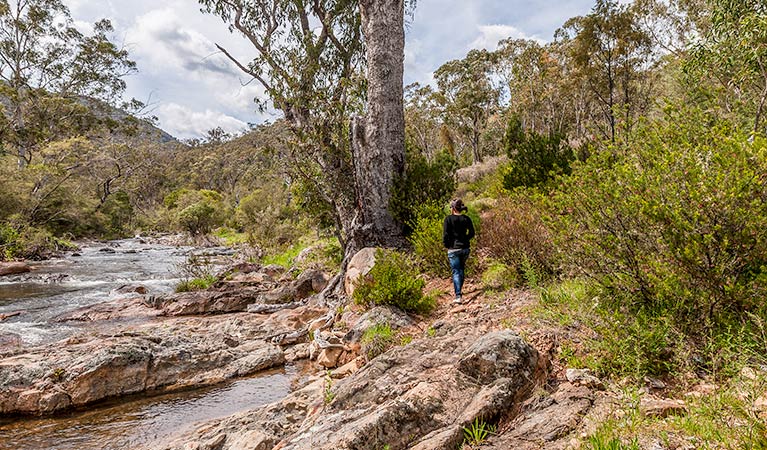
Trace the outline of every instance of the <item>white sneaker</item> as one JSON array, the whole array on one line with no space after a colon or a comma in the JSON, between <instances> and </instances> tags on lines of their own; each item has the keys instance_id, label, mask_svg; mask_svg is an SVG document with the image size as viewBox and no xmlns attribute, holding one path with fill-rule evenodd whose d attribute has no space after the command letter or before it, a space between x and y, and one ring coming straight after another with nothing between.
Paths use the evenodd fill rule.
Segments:
<instances>
[{"instance_id":1,"label":"white sneaker","mask_svg":"<svg viewBox=\"0 0 767 450\"><path fill-rule=\"evenodd\" d=\"M462 296L456 296L454 300L453 301L454 304L462 304L463 302Z\"/></svg>"}]
</instances>

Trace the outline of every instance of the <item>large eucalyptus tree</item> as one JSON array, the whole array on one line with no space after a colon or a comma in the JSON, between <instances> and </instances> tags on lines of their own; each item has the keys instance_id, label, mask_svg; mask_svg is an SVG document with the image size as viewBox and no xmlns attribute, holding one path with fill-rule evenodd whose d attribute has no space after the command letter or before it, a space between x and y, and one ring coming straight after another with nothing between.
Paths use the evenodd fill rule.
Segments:
<instances>
[{"instance_id":1,"label":"large eucalyptus tree","mask_svg":"<svg viewBox=\"0 0 767 450\"><path fill-rule=\"evenodd\" d=\"M311 187L313 194L329 207L334 219L338 237L348 257L361 247L372 245L397 245L401 238L401 228L388 210L389 194L394 178L404 167L403 69L404 63L404 0L200 0L203 11L220 16L233 32L244 36L252 45L253 54L238 56L218 44L218 49L247 76L264 87L269 100L257 99L259 108L275 108L281 112L291 131L290 172Z\"/></svg>"}]
</instances>

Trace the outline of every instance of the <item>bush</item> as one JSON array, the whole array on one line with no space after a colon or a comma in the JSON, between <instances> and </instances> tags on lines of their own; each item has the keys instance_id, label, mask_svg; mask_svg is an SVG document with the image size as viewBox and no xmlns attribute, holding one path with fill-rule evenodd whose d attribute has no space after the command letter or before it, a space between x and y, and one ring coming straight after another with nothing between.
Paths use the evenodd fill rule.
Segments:
<instances>
[{"instance_id":1,"label":"bush","mask_svg":"<svg viewBox=\"0 0 767 450\"><path fill-rule=\"evenodd\" d=\"M171 223L194 236L210 233L216 227L223 225L226 214L226 210L222 196L218 192L207 190L196 190L181 189L170 193L165 197L164 202Z\"/></svg>"},{"instance_id":2,"label":"bush","mask_svg":"<svg viewBox=\"0 0 767 450\"><path fill-rule=\"evenodd\" d=\"M69 250L77 248L72 243L54 236L49 232L43 229L29 226L23 226L17 227L8 223L4 224L0 223L0 260L24 259L35 260L41 260L49 258L58 252L64 250Z\"/></svg>"},{"instance_id":3,"label":"bush","mask_svg":"<svg viewBox=\"0 0 767 450\"><path fill-rule=\"evenodd\" d=\"M194 291L203 290L207 289L217 282L217 278L212 275L207 275L201 278L195 278L188 280L183 280L176 286L175 291L177 293Z\"/></svg>"},{"instance_id":4,"label":"bush","mask_svg":"<svg viewBox=\"0 0 767 450\"><path fill-rule=\"evenodd\" d=\"M537 275L546 277L554 273L554 249L550 232L542 219L544 208L541 202L533 198L528 198L521 195L515 195L512 197L499 200L495 208L490 211L483 219L483 231L479 240L479 247L487 252L488 256L506 265L518 273L517 280L522 280L527 272L533 270Z\"/></svg>"},{"instance_id":5,"label":"bush","mask_svg":"<svg viewBox=\"0 0 767 450\"><path fill-rule=\"evenodd\" d=\"M393 305L405 311L420 313L428 313L436 307L436 298L422 294L425 282L419 278L417 269L403 254L390 250L377 250L376 255L376 263L367 276L361 279L356 288L353 295L355 303L369 307L380 305Z\"/></svg>"},{"instance_id":6,"label":"bush","mask_svg":"<svg viewBox=\"0 0 767 450\"><path fill-rule=\"evenodd\" d=\"M395 219L404 224L406 229L406 234L410 234L419 216L419 212L425 206L436 208L447 203L455 190L455 173L457 166L455 159L445 151L438 153L432 162L415 150L409 149L407 156L407 165L404 173L394 181L390 199L390 209Z\"/></svg>"},{"instance_id":7,"label":"bush","mask_svg":"<svg viewBox=\"0 0 767 450\"><path fill-rule=\"evenodd\" d=\"M572 267L598 279L608 289L623 293L619 298L628 299L632 309L648 308L661 313L667 311L691 329L744 319L744 314L760 306L767 292L767 201L764 175L767 171L767 142L759 136L753 142L727 125L696 111L670 109L665 120L649 124L640 133L635 145L618 154L604 152L593 155L565 184L556 201L562 216L555 222Z\"/></svg>"},{"instance_id":8,"label":"bush","mask_svg":"<svg viewBox=\"0 0 767 450\"><path fill-rule=\"evenodd\" d=\"M395 344L395 336L391 326L387 323L377 324L365 330L361 339L362 350L368 360L370 360L385 352Z\"/></svg>"},{"instance_id":9,"label":"bush","mask_svg":"<svg viewBox=\"0 0 767 450\"><path fill-rule=\"evenodd\" d=\"M560 174L571 174L570 166L575 157L573 150L567 143L566 137L561 134L554 134L547 136L541 135L531 131L525 132L520 121L517 117L512 117L509 122L504 140L504 144L510 161L508 172L504 176L504 187L509 190L519 187L534 187L545 183Z\"/></svg>"}]
</instances>

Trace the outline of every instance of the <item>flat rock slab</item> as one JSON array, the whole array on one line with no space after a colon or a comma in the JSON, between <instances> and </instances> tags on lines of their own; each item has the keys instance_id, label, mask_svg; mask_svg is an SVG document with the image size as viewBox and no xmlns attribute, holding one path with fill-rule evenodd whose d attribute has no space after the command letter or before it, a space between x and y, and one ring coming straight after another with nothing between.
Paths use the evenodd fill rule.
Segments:
<instances>
[{"instance_id":1,"label":"flat rock slab","mask_svg":"<svg viewBox=\"0 0 767 450\"><path fill-rule=\"evenodd\" d=\"M72 407L86 405L112 397L145 392L164 392L215 384L231 378L244 376L284 364L284 355L281 348L265 341L265 334L271 331L260 326L262 321L249 314L193 318L169 319L117 330L111 336L80 336L46 346L0 355L0 415L52 413ZM275 327L282 327L284 323L274 323Z\"/></svg>"}]
</instances>

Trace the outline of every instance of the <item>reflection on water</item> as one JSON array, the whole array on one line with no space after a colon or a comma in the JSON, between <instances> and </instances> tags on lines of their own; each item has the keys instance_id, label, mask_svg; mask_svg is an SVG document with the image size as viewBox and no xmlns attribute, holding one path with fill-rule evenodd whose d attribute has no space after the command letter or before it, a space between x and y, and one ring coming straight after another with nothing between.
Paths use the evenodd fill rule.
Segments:
<instances>
[{"instance_id":1,"label":"reflection on water","mask_svg":"<svg viewBox=\"0 0 767 450\"><path fill-rule=\"evenodd\" d=\"M102 449L129 449L177 434L182 431L192 429L195 423L222 417L282 399L289 392L291 381L297 372L293 367L288 369L265 372L256 377L238 380L228 384L189 392L170 394L146 398L136 398L126 403L102 406L68 414L38 419L24 419L9 423L0 423L0 450L21 450L44 449L71 450Z\"/></svg>"}]
</instances>

